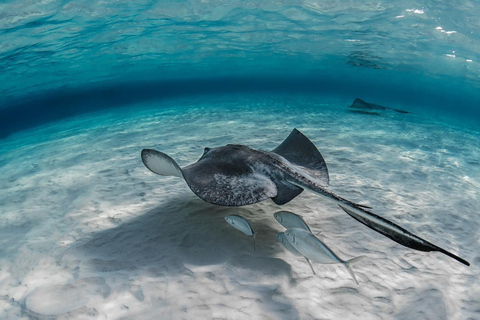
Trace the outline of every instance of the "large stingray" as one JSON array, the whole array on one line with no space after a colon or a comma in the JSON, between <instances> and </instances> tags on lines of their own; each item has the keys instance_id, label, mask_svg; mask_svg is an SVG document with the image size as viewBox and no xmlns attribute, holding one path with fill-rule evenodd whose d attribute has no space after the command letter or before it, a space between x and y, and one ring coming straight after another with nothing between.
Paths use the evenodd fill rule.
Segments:
<instances>
[{"instance_id":1,"label":"large stingray","mask_svg":"<svg viewBox=\"0 0 480 320\"><path fill-rule=\"evenodd\" d=\"M225 206L241 206L256 203L271 198L277 205L282 205L290 201L300 194L305 188L336 203L348 214L365 225L404 246L421 251L439 251L459 261L464 264L469 265L467 261L411 233L390 221L366 210L368 207L357 204L338 196L327 189L330 181L326 164L322 156L313 143L298 130L294 129L284 142L270 152L252 149L247 146L230 144L225 146L214 148L205 148L204 152L200 159L195 163L182 168L169 156L156 150L144 149L141 154L143 162L147 168L156 174L184 178L191 190L199 197L209 203Z\"/></svg>"}]
</instances>

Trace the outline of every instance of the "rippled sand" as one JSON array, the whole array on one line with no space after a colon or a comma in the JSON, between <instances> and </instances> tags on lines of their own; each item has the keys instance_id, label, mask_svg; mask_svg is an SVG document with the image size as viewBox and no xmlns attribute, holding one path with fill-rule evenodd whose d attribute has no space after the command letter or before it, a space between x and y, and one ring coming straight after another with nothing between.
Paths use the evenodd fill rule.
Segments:
<instances>
[{"instance_id":1,"label":"rippled sand","mask_svg":"<svg viewBox=\"0 0 480 320\"><path fill-rule=\"evenodd\" d=\"M182 99L83 116L20 133L0 141L0 318L79 319L248 319L464 319L480 317L479 244L478 223L480 175L479 133L453 127L417 114L386 112L379 116L351 113L346 107L351 101L326 101L319 97L229 97ZM141 148L154 148L169 154L182 165L196 162L205 148L237 143L268 150L278 146L295 126L315 143L328 164L332 191L350 200L372 206L374 212L392 220L422 237L463 257L473 265L467 267L439 253L424 253L405 248L378 234L346 215L335 205L307 191L282 208L270 201L239 208L220 207L203 202L192 193L181 179L153 175L140 161ZM304 259L290 254L276 241L276 233L283 230L272 216L279 209L300 213L315 233L343 259L365 254L369 258L353 266L360 285L355 284L341 265L314 265L317 275L313 275ZM252 239L231 228L222 218L229 214L241 214L249 220L257 234L257 250L253 251Z\"/></svg>"}]
</instances>

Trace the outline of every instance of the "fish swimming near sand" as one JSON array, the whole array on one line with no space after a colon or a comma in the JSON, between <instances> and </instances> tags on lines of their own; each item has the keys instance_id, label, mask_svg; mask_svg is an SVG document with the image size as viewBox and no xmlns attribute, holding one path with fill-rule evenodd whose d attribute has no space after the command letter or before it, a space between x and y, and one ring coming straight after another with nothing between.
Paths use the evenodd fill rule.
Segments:
<instances>
[{"instance_id":1,"label":"fish swimming near sand","mask_svg":"<svg viewBox=\"0 0 480 320\"><path fill-rule=\"evenodd\" d=\"M255 237L256 235L253 229L250 224L244 217L237 215L229 215L225 217L225 221L229 224L236 229L248 236L253 236L253 237L254 251L255 249Z\"/></svg>"},{"instance_id":2,"label":"fish swimming near sand","mask_svg":"<svg viewBox=\"0 0 480 320\"><path fill-rule=\"evenodd\" d=\"M292 229L285 230L285 237L295 249L308 259L314 262L325 264L339 263L343 264L354 281L358 284L356 277L351 268L351 265L367 257L365 256L360 256L346 261L341 259L326 245L320 240L308 231L301 229L296 228Z\"/></svg>"},{"instance_id":3,"label":"fish swimming near sand","mask_svg":"<svg viewBox=\"0 0 480 320\"><path fill-rule=\"evenodd\" d=\"M284 247L286 249L293 254L297 256L303 256L298 250L293 247L291 243L287 240L284 232L280 232L282 233L277 233L277 238L278 240ZM308 263L314 275L316 274L316 273L309 259L305 257L304 257Z\"/></svg>"},{"instance_id":4,"label":"fish swimming near sand","mask_svg":"<svg viewBox=\"0 0 480 320\"><path fill-rule=\"evenodd\" d=\"M466 265L470 265L467 261L425 240L418 237L390 221L366 210L368 207L352 202L341 197L328 190L329 182L329 176L326 164L323 157L312 142L295 128L278 147L271 151L256 150L244 145L232 144L214 148L205 148L203 154L197 162L182 168L169 156L161 152L150 149L142 150L141 157L144 164L148 169L157 174L167 176L176 176L184 179L192 191L199 197L205 201L213 204L225 206L240 206L252 204L271 198L277 205L282 205L290 201L307 189L339 205L351 216L363 224L400 244L413 249L423 251L438 251L447 255Z\"/></svg>"},{"instance_id":5,"label":"fish swimming near sand","mask_svg":"<svg viewBox=\"0 0 480 320\"><path fill-rule=\"evenodd\" d=\"M287 229L296 228L298 228L303 229L309 232L312 232L310 228L301 216L289 211L279 211L274 213L274 217L281 225Z\"/></svg>"}]
</instances>

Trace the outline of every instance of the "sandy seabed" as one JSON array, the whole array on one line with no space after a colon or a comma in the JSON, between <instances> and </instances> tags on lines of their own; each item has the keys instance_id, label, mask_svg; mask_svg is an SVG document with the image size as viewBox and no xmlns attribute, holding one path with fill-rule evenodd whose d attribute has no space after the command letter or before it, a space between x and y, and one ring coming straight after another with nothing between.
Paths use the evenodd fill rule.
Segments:
<instances>
[{"instance_id":1,"label":"sandy seabed","mask_svg":"<svg viewBox=\"0 0 480 320\"><path fill-rule=\"evenodd\" d=\"M480 319L480 240L480 162L479 133L419 114L401 114L388 111L379 116L348 112L349 100L326 100L320 97L239 96L205 97L179 99L90 114L18 133L0 142L0 319L391 319ZM413 251L374 232L350 217L334 204L306 191L287 205L277 206L270 200L253 205L237 208L215 206L198 199L180 178L156 176L143 166L139 155L142 148L153 148L171 155L182 166L195 162L203 152L203 148L235 143L269 151L282 142L295 126L314 142L326 160L330 175L330 189L347 199L374 207L372 211L394 221L408 230L468 260L472 265L467 267L441 253ZM368 258L353 266L360 285L356 285L342 266L314 264L317 275L313 275L305 260L288 252L277 242L276 233L284 230L272 216L277 210L289 210L301 215L319 237L344 260L365 254ZM257 250L253 250L252 239L232 228L223 220L227 214L241 214L249 220L257 234Z\"/></svg>"}]
</instances>

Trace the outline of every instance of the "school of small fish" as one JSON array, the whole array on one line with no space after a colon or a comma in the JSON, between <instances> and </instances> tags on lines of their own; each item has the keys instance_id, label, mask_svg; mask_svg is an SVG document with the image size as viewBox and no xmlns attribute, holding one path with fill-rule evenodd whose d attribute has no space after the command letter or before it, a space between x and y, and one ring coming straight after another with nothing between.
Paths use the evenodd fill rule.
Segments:
<instances>
[{"instance_id":1,"label":"school of small fish","mask_svg":"<svg viewBox=\"0 0 480 320\"><path fill-rule=\"evenodd\" d=\"M297 256L303 256L309 264L312 270L313 274L316 274L311 261L323 264L330 264L339 263L344 265L353 280L358 284L356 277L351 268L351 265L365 258L365 256L360 256L347 260L343 260L336 255L329 247L316 236L312 232L310 228L301 216L288 211L279 211L274 213L274 217L278 223L282 225L287 230L277 234L277 239L284 247L288 251ZM249 222L243 217L239 215L229 215L224 218L231 226L248 236L253 236L254 242L254 251L255 249L255 233Z\"/></svg>"}]
</instances>

